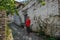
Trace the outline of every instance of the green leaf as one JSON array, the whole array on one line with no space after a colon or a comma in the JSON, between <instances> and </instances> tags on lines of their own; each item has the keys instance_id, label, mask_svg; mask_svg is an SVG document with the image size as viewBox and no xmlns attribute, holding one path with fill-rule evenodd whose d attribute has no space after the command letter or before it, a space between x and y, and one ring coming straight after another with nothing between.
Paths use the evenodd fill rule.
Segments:
<instances>
[{"instance_id":1,"label":"green leaf","mask_svg":"<svg viewBox=\"0 0 60 40\"><path fill-rule=\"evenodd\" d=\"M16 10L17 11L15 7L15 0L0 0L0 10L5 10L7 13L7 11L11 13L13 15L14 15L15 11L17 15L17 13Z\"/></svg>"},{"instance_id":2,"label":"green leaf","mask_svg":"<svg viewBox=\"0 0 60 40\"><path fill-rule=\"evenodd\" d=\"M46 5L45 4L45 0L38 0L38 3L41 3L42 6Z\"/></svg>"},{"instance_id":3,"label":"green leaf","mask_svg":"<svg viewBox=\"0 0 60 40\"><path fill-rule=\"evenodd\" d=\"M20 16L19 15L18 12L19 11L15 10L16 15Z\"/></svg>"},{"instance_id":4,"label":"green leaf","mask_svg":"<svg viewBox=\"0 0 60 40\"><path fill-rule=\"evenodd\" d=\"M41 4L44 6L45 4L44 0Z\"/></svg>"}]
</instances>

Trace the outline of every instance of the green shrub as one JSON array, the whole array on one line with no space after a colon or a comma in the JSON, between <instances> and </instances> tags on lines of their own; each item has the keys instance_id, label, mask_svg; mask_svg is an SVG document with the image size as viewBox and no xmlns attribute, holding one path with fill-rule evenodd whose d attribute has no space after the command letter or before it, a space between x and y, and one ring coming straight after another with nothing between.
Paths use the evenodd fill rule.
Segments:
<instances>
[{"instance_id":1,"label":"green shrub","mask_svg":"<svg viewBox=\"0 0 60 40\"><path fill-rule=\"evenodd\" d=\"M48 37L47 40L56 40L56 38L54 37Z\"/></svg>"}]
</instances>

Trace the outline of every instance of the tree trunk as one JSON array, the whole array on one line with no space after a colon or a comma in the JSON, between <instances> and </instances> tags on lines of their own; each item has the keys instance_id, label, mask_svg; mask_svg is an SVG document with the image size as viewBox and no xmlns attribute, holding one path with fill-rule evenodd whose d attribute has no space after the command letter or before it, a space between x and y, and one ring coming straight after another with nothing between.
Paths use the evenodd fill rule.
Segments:
<instances>
[{"instance_id":1,"label":"tree trunk","mask_svg":"<svg viewBox=\"0 0 60 40\"><path fill-rule=\"evenodd\" d=\"M5 31L6 19L6 12L4 10L0 10L0 40L5 40Z\"/></svg>"}]
</instances>

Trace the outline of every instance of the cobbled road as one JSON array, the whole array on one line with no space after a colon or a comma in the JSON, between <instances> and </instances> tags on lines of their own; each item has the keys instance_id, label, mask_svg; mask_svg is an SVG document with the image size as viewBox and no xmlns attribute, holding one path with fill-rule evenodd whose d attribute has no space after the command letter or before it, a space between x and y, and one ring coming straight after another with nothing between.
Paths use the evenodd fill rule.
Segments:
<instances>
[{"instance_id":1,"label":"cobbled road","mask_svg":"<svg viewBox=\"0 0 60 40\"><path fill-rule=\"evenodd\" d=\"M13 23L10 23L9 25L12 30L12 32L14 40L43 40L43 38L37 36L36 33L32 33L28 36L25 28L22 28L17 26Z\"/></svg>"}]
</instances>

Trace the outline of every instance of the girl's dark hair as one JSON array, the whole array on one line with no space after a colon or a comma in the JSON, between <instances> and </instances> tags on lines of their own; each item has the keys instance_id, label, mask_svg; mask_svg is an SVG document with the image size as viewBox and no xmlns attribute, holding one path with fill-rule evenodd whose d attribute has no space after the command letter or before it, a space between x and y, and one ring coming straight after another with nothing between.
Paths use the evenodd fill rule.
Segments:
<instances>
[{"instance_id":1,"label":"girl's dark hair","mask_svg":"<svg viewBox=\"0 0 60 40\"><path fill-rule=\"evenodd\" d=\"M28 14L25 15L28 16Z\"/></svg>"}]
</instances>

